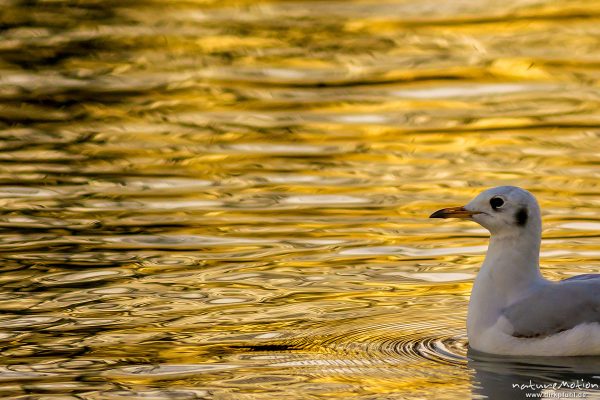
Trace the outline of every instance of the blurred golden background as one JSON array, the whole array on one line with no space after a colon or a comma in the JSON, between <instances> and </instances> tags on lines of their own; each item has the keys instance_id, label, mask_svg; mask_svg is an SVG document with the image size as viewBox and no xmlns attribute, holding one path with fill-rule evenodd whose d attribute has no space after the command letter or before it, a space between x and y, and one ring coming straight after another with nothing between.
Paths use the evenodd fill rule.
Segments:
<instances>
[{"instance_id":1,"label":"blurred golden background","mask_svg":"<svg viewBox=\"0 0 600 400\"><path fill-rule=\"evenodd\" d=\"M543 272L552 279L599 270L600 190L600 2L546 0L218 1L0 0L0 311L0 394L3 398L154 399L289 399L460 399L486 394L486 382L467 358L465 315L471 284L486 249L487 233L472 223L429 221L426 217L437 208L464 203L483 188L508 184L532 190L544 210ZM556 371L521 367L498 374L554 380Z\"/></svg>"}]
</instances>

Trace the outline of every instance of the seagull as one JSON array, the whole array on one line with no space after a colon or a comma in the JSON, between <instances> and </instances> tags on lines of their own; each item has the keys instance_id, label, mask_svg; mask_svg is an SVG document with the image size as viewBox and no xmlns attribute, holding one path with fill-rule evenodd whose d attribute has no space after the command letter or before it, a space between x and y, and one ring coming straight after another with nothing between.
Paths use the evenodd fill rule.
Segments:
<instances>
[{"instance_id":1,"label":"seagull","mask_svg":"<svg viewBox=\"0 0 600 400\"><path fill-rule=\"evenodd\" d=\"M468 309L467 332L470 348L481 352L502 355L531 356L565 356L600 355L600 274L580 275L556 282L545 279L541 274L539 266L539 255L541 240L541 211L535 198L529 191L513 186L503 186L485 190L464 206L441 209L433 213L429 218L460 218L476 222L489 231L491 235L488 249L482 266L474 282Z\"/></svg>"}]
</instances>

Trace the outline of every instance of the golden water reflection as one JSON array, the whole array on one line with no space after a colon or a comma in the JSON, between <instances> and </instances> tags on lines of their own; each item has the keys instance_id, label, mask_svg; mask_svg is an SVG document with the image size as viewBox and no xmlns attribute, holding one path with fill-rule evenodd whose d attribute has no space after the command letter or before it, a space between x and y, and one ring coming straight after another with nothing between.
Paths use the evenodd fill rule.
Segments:
<instances>
[{"instance_id":1,"label":"golden water reflection","mask_svg":"<svg viewBox=\"0 0 600 400\"><path fill-rule=\"evenodd\" d=\"M483 188L509 183L533 190L544 209L543 273L556 279L597 270L600 193L599 65L600 5L594 1L358 1L38 1L0 0L0 256L0 395L4 398L51 397L93 399L169 398L262 399L272 398L451 399L522 395L505 389L515 382L593 379L598 360L576 361L505 360L467 354L465 319L470 288L486 249L486 231L468 223L431 223L426 217L441 206L462 204Z\"/></svg>"}]
</instances>

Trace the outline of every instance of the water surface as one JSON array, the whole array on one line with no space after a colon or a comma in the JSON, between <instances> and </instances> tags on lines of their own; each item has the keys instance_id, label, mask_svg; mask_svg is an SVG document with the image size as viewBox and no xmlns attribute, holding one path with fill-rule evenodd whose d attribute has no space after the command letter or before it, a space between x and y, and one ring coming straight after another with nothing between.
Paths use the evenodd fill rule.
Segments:
<instances>
[{"instance_id":1,"label":"water surface","mask_svg":"<svg viewBox=\"0 0 600 400\"><path fill-rule=\"evenodd\" d=\"M3 398L156 399L322 399L462 399L492 395L520 398L522 392L506 391L513 382L598 381L598 361L510 360L467 354L465 320L470 288L486 250L487 232L467 222L427 220L427 216L438 208L463 204L484 188L511 183L534 191L544 210L543 274L552 279L598 271L600 214L600 3L593 1L400 1L34 1L0 0L0 343L0 394Z\"/></svg>"}]
</instances>

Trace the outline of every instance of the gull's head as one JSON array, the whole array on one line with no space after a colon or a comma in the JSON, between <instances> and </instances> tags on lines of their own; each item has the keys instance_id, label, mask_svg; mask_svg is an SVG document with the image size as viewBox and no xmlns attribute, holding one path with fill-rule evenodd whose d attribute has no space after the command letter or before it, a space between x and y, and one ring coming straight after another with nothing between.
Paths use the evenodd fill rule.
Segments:
<instances>
[{"instance_id":1,"label":"gull's head","mask_svg":"<svg viewBox=\"0 0 600 400\"><path fill-rule=\"evenodd\" d=\"M512 186L502 186L485 190L464 206L441 209L433 213L429 218L459 218L472 220L478 223L493 234L510 235L518 235L523 232L541 232L541 219L539 206L534 196L526 190Z\"/></svg>"}]
</instances>

